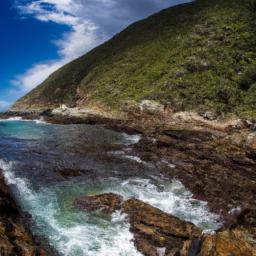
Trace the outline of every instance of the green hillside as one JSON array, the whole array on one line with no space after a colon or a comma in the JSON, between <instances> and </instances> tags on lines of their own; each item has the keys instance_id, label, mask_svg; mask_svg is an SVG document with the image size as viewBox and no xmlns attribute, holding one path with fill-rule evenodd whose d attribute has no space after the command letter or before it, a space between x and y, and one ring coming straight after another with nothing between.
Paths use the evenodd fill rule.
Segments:
<instances>
[{"instance_id":1,"label":"green hillside","mask_svg":"<svg viewBox=\"0 0 256 256\"><path fill-rule=\"evenodd\" d=\"M16 103L13 109L48 107L53 107L63 103L70 106L81 105L96 102L114 109L118 109L128 100L140 101L144 99L153 99L172 106L178 110L185 110L192 109L199 110L212 109L244 115L256 115L256 4L251 0L199 0L192 3L181 5L164 10L146 19L132 25L109 41L76 60L61 68L35 89Z\"/></svg>"}]
</instances>

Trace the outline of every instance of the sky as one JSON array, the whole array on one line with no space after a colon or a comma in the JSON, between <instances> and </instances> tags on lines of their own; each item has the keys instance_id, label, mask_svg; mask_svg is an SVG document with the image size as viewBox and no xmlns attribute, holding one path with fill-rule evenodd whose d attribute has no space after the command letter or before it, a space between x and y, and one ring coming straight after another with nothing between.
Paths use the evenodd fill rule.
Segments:
<instances>
[{"instance_id":1,"label":"sky","mask_svg":"<svg viewBox=\"0 0 256 256\"><path fill-rule=\"evenodd\" d=\"M188 0L0 0L0 52L1 56L0 61L0 111L5 110L19 98L27 93L42 82L53 72L70 61L84 54L96 46L106 41L132 23L148 16L164 8L181 3L188 2Z\"/></svg>"}]
</instances>

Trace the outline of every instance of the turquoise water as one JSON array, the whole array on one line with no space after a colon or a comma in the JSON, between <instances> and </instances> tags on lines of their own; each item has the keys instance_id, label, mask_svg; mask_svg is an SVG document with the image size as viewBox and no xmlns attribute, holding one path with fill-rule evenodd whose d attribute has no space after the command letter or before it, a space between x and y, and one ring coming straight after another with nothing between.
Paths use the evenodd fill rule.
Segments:
<instances>
[{"instance_id":1,"label":"turquoise water","mask_svg":"<svg viewBox=\"0 0 256 256\"><path fill-rule=\"evenodd\" d=\"M125 198L136 197L180 218L191 221L203 229L215 229L220 225L218 217L208 211L206 203L193 199L191 193L177 180L169 181L159 176L159 172L153 163L145 163L133 154L132 147L141 138L136 135L131 136L111 131L99 126L77 125L51 125L34 121L0 121L0 167L4 170L6 179L11 186L20 205L33 216L34 221L33 232L45 236L53 247L62 255L71 256L96 256L132 256L141 255L136 250L132 242L133 236L129 229L129 224L120 212L116 212L111 217L98 213L89 214L75 209L73 202L78 196L93 195L108 192L113 192L121 195ZM77 175L71 175L75 169Z\"/></svg>"}]
</instances>

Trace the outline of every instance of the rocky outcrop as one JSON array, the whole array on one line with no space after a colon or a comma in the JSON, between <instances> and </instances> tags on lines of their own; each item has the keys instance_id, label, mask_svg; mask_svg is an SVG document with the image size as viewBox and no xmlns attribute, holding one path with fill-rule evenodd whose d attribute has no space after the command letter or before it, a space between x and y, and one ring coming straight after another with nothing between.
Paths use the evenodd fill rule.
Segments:
<instances>
[{"instance_id":1,"label":"rocky outcrop","mask_svg":"<svg viewBox=\"0 0 256 256\"><path fill-rule=\"evenodd\" d=\"M171 128L160 130L151 137L143 138L134 146L134 150L140 158L144 161L155 163L160 171L166 176L170 178L178 178L193 194L195 198L208 202L211 210L221 215L226 222L233 218L232 209L239 207L244 208L251 207L255 204L256 196L256 157L255 150L242 146L233 145L227 141L225 133L208 130L188 130Z\"/></svg>"},{"instance_id":2,"label":"rocky outcrop","mask_svg":"<svg viewBox=\"0 0 256 256\"><path fill-rule=\"evenodd\" d=\"M130 229L134 236L134 243L137 249L146 256L160 256L162 251L169 256L174 252L176 253L183 252L185 256L190 250L198 250L199 242L199 238L202 232L201 230L191 223L183 221L152 206L137 199L132 198L122 203L122 196L110 193L101 195L81 197L75 200L74 205L78 209L90 212L99 210L105 213L112 213L117 210L122 210L122 212L126 214L130 223Z\"/></svg>"},{"instance_id":3,"label":"rocky outcrop","mask_svg":"<svg viewBox=\"0 0 256 256\"><path fill-rule=\"evenodd\" d=\"M238 228L235 229L227 230L220 232L215 235L210 235L205 238L203 242L201 251L199 256L225 256L229 255L236 256L256 256L255 237L255 231L253 235L248 229Z\"/></svg>"},{"instance_id":4,"label":"rocky outcrop","mask_svg":"<svg viewBox=\"0 0 256 256\"><path fill-rule=\"evenodd\" d=\"M165 255L171 255L174 251L177 255L182 251L187 253L196 242L201 235L202 231L191 223L183 221L171 215L167 214L156 208L137 199L132 198L126 201L122 206L123 212L128 215L131 227L131 230L134 234L134 242L138 250L147 256L155 255L159 255L160 248L165 251Z\"/></svg>"},{"instance_id":5,"label":"rocky outcrop","mask_svg":"<svg viewBox=\"0 0 256 256\"><path fill-rule=\"evenodd\" d=\"M236 256L256 256L256 209L246 209L238 216L237 220L229 229L220 231L215 234L207 236L203 239L201 251L199 256L225 256L229 255Z\"/></svg>"},{"instance_id":6,"label":"rocky outcrop","mask_svg":"<svg viewBox=\"0 0 256 256\"><path fill-rule=\"evenodd\" d=\"M0 255L7 256L37 256L56 255L53 253L45 251L37 240L31 235L27 229L25 224L26 220L22 216L22 214L12 197L9 189L6 185L2 174L0 174Z\"/></svg>"},{"instance_id":7,"label":"rocky outcrop","mask_svg":"<svg viewBox=\"0 0 256 256\"><path fill-rule=\"evenodd\" d=\"M135 198L122 202L120 196L113 194L103 194L95 196L87 196L77 199L74 204L78 208L85 211L92 211L99 210L109 214L121 209L126 215L130 223L130 229L134 236L134 243L137 249L145 256L232 256L256 256L256 209L247 209L242 211L233 221L230 226L209 234L202 234L201 230L191 223L179 219Z\"/></svg>"}]
</instances>

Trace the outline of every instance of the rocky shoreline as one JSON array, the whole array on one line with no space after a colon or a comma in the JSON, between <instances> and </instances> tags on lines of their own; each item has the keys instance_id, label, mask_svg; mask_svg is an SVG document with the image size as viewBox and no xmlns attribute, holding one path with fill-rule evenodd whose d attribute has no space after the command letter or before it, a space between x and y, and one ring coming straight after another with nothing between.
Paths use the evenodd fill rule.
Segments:
<instances>
[{"instance_id":1,"label":"rocky shoreline","mask_svg":"<svg viewBox=\"0 0 256 256\"><path fill-rule=\"evenodd\" d=\"M89 212L100 211L106 214L110 214L117 210L121 210L127 217L127 219L130 223L130 230L134 235L134 244L141 253L146 256L225 256L232 255L254 256L256 252L255 238L256 232L256 210L250 209L245 210L236 216L233 224L230 224L228 228L205 234L193 224L189 222L183 221L176 217L165 213L154 207L137 199L133 198L125 201L118 195L110 193L96 196L89 196L81 197L75 200L74 206L80 210Z\"/></svg>"},{"instance_id":2,"label":"rocky shoreline","mask_svg":"<svg viewBox=\"0 0 256 256\"><path fill-rule=\"evenodd\" d=\"M2 171L0 171L0 255L7 256L36 256L57 255L50 246L47 245L43 238L32 235L30 231L31 217L20 209L13 197L11 192L5 181Z\"/></svg>"},{"instance_id":3,"label":"rocky shoreline","mask_svg":"<svg viewBox=\"0 0 256 256\"><path fill-rule=\"evenodd\" d=\"M134 154L142 161L154 164L165 177L178 179L191 191L196 199L207 201L210 209L221 216L223 220L223 228L213 235L201 235L178 243L178 247L171 248L170 244L164 244L165 254L159 252L159 243L152 242L152 238L142 232L151 232L155 235L159 231L159 227L154 230L148 228L163 220L157 218L148 226L143 226L142 230L135 228L131 220L131 229L135 236L135 246L147 256L176 256L180 255L199 256L224 256L231 255L252 256L256 255L256 130L256 119L241 119L237 118L221 119L216 117L211 113L205 113L201 115L191 112L184 112L174 113L170 110L160 106L149 105L142 108L128 109L125 114L118 117L105 116L91 113L84 115L74 115L73 112L65 109L56 111L48 110L37 112L11 112L3 114L0 118L6 118L20 116L26 119L42 119L50 123L63 124L100 124L117 131L129 133L140 133L143 137L138 143L132 146ZM102 204L101 198L96 204L88 203L93 210L98 204ZM136 219L144 207L152 207L144 205L141 209L140 205L136 215ZM109 201L105 201L105 208L109 208L107 203L112 202L113 198ZM140 225L145 224L142 219L136 220ZM111 206L119 205L120 199ZM134 202L136 206L144 202ZM170 238L173 244L177 243ZM147 210L149 216L151 211Z\"/></svg>"}]
</instances>

